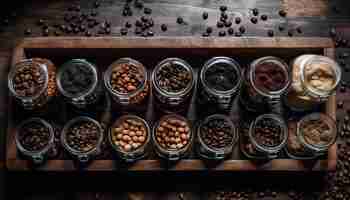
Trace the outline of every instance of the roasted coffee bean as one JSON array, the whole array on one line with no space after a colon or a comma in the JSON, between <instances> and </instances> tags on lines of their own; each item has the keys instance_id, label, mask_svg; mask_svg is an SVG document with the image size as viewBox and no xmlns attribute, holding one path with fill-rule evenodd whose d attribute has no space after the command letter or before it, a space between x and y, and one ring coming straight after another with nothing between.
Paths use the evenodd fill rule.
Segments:
<instances>
[{"instance_id":1,"label":"roasted coffee bean","mask_svg":"<svg viewBox=\"0 0 350 200\"><path fill-rule=\"evenodd\" d=\"M232 22L230 21L226 21L225 23L225 27L231 27L232 26Z\"/></svg>"},{"instance_id":2,"label":"roasted coffee bean","mask_svg":"<svg viewBox=\"0 0 350 200\"><path fill-rule=\"evenodd\" d=\"M289 30L288 32L288 36L292 37L293 35L293 30Z\"/></svg>"},{"instance_id":3,"label":"roasted coffee bean","mask_svg":"<svg viewBox=\"0 0 350 200\"><path fill-rule=\"evenodd\" d=\"M260 121L256 122L253 136L258 144L266 146L275 146L279 145L282 141L282 129L278 123L274 120L270 119L261 119Z\"/></svg>"},{"instance_id":4,"label":"roasted coffee bean","mask_svg":"<svg viewBox=\"0 0 350 200\"><path fill-rule=\"evenodd\" d=\"M342 39L341 42L340 42L343 47L347 47L348 41L347 39Z\"/></svg>"},{"instance_id":5,"label":"roasted coffee bean","mask_svg":"<svg viewBox=\"0 0 350 200\"><path fill-rule=\"evenodd\" d=\"M244 34L246 30L244 26L240 26L239 28L239 32L243 34L243 32Z\"/></svg>"},{"instance_id":6,"label":"roasted coffee bean","mask_svg":"<svg viewBox=\"0 0 350 200\"><path fill-rule=\"evenodd\" d=\"M66 26L65 32L67 33L71 33L72 31L72 29L69 25L67 28Z\"/></svg>"},{"instance_id":7,"label":"roasted coffee bean","mask_svg":"<svg viewBox=\"0 0 350 200\"><path fill-rule=\"evenodd\" d=\"M44 125L44 124L37 122L30 122L32 123L25 124L19 131L19 141L25 150L30 151L40 151L44 149L49 143L50 135L49 128Z\"/></svg>"},{"instance_id":8,"label":"roasted coffee bean","mask_svg":"<svg viewBox=\"0 0 350 200\"><path fill-rule=\"evenodd\" d=\"M26 34L24 35L31 35L32 32L30 28L26 28L28 29L25 29L24 33Z\"/></svg>"},{"instance_id":9,"label":"roasted coffee bean","mask_svg":"<svg viewBox=\"0 0 350 200\"><path fill-rule=\"evenodd\" d=\"M268 35L269 37L273 37L274 35L274 31L272 30L268 30Z\"/></svg>"},{"instance_id":10,"label":"roasted coffee bean","mask_svg":"<svg viewBox=\"0 0 350 200\"><path fill-rule=\"evenodd\" d=\"M255 7L252 11L252 12L254 16L258 16L259 14L259 10L256 8Z\"/></svg>"},{"instance_id":11,"label":"roasted coffee bean","mask_svg":"<svg viewBox=\"0 0 350 200\"><path fill-rule=\"evenodd\" d=\"M149 15L150 14L152 13L152 9L150 8L145 7L144 9L144 13Z\"/></svg>"},{"instance_id":12,"label":"roasted coffee bean","mask_svg":"<svg viewBox=\"0 0 350 200\"><path fill-rule=\"evenodd\" d=\"M177 19L177 23L180 24L184 23L184 21L182 17L178 17Z\"/></svg>"},{"instance_id":13,"label":"roasted coffee bean","mask_svg":"<svg viewBox=\"0 0 350 200\"><path fill-rule=\"evenodd\" d=\"M284 26L280 24L278 27L279 31L281 31L281 32L285 30L285 27Z\"/></svg>"},{"instance_id":14,"label":"roasted coffee bean","mask_svg":"<svg viewBox=\"0 0 350 200\"><path fill-rule=\"evenodd\" d=\"M337 33L335 28L333 27L332 27L329 32L330 36L334 38L335 36L336 38Z\"/></svg>"},{"instance_id":15,"label":"roasted coffee bean","mask_svg":"<svg viewBox=\"0 0 350 200\"><path fill-rule=\"evenodd\" d=\"M43 29L48 29L49 27L49 25L45 22L42 26Z\"/></svg>"},{"instance_id":16,"label":"roasted coffee bean","mask_svg":"<svg viewBox=\"0 0 350 200\"><path fill-rule=\"evenodd\" d=\"M121 28L120 31L121 35L127 35L128 31L126 28Z\"/></svg>"},{"instance_id":17,"label":"roasted coffee bean","mask_svg":"<svg viewBox=\"0 0 350 200\"><path fill-rule=\"evenodd\" d=\"M200 132L200 136L205 144L211 148L218 149L222 149L232 144L233 140L233 133L231 127L227 121L223 119L212 119L206 123L201 125Z\"/></svg>"},{"instance_id":18,"label":"roasted coffee bean","mask_svg":"<svg viewBox=\"0 0 350 200\"><path fill-rule=\"evenodd\" d=\"M66 30L66 26L64 25L60 25L59 28L61 31L65 31Z\"/></svg>"},{"instance_id":19,"label":"roasted coffee bean","mask_svg":"<svg viewBox=\"0 0 350 200\"><path fill-rule=\"evenodd\" d=\"M46 36L50 35L49 34L49 29L44 29L43 31L43 35Z\"/></svg>"},{"instance_id":20,"label":"roasted coffee bean","mask_svg":"<svg viewBox=\"0 0 350 200\"><path fill-rule=\"evenodd\" d=\"M161 26L161 30L165 32L166 30L167 32L167 25L166 24L162 24Z\"/></svg>"},{"instance_id":21,"label":"roasted coffee bean","mask_svg":"<svg viewBox=\"0 0 350 200\"><path fill-rule=\"evenodd\" d=\"M204 20L208 19L208 12L203 12L202 17Z\"/></svg>"},{"instance_id":22,"label":"roasted coffee bean","mask_svg":"<svg viewBox=\"0 0 350 200\"><path fill-rule=\"evenodd\" d=\"M258 23L258 19L256 17L252 17L251 20L251 21L253 24L257 24Z\"/></svg>"},{"instance_id":23,"label":"roasted coffee bean","mask_svg":"<svg viewBox=\"0 0 350 200\"><path fill-rule=\"evenodd\" d=\"M142 22L140 20L136 20L135 25L135 26L140 27L142 26Z\"/></svg>"},{"instance_id":24,"label":"roasted coffee bean","mask_svg":"<svg viewBox=\"0 0 350 200\"><path fill-rule=\"evenodd\" d=\"M285 10L281 10L280 9L279 14L281 17L286 17L287 13Z\"/></svg>"},{"instance_id":25,"label":"roasted coffee bean","mask_svg":"<svg viewBox=\"0 0 350 200\"><path fill-rule=\"evenodd\" d=\"M80 29L77 27L73 29L73 32L76 34L80 32Z\"/></svg>"},{"instance_id":26,"label":"roasted coffee bean","mask_svg":"<svg viewBox=\"0 0 350 200\"><path fill-rule=\"evenodd\" d=\"M75 6L75 9L73 9L77 12L80 12L81 8L80 5Z\"/></svg>"},{"instance_id":27,"label":"roasted coffee bean","mask_svg":"<svg viewBox=\"0 0 350 200\"><path fill-rule=\"evenodd\" d=\"M213 31L212 27L207 27L206 32L209 34L211 34Z\"/></svg>"},{"instance_id":28,"label":"roasted coffee bean","mask_svg":"<svg viewBox=\"0 0 350 200\"><path fill-rule=\"evenodd\" d=\"M268 18L269 17L265 14L264 14L262 15L261 16L261 20L266 21Z\"/></svg>"},{"instance_id":29,"label":"roasted coffee bean","mask_svg":"<svg viewBox=\"0 0 350 200\"><path fill-rule=\"evenodd\" d=\"M136 27L135 30L135 34L141 34L142 33L142 29L140 27Z\"/></svg>"},{"instance_id":30,"label":"roasted coffee bean","mask_svg":"<svg viewBox=\"0 0 350 200\"><path fill-rule=\"evenodd\" d=\"M340 88L340 92L342 93L346 92L346 87L342 86Z\"/></svg>"},{"instance_id":31,"label":"roasted coffee bean","mask_svg":"<svg viewBox=\"0 0 350 200\"><path fill-rule=\"evenodd\" d=\"M154 36L154 32L150 30L148 31L147 32L147 36L152 36L150 37Z\"/></svg>"},{"instance_id":32,"label":"roasted coffee bean","mask_svg":"<svg viewBox=\"0 0 350 200\"><path fill-rule=\"evenodd\" d=\"M67 145L76 150L80 152L87 152L91 150L97 146L99 138L100 132L99 128L95 123L89 122L80 122L71 126L68 130L66 134L66 137Z\"/></svg>"},{"instance_id":33,"label":"roasted coffee bean","mask_svg":"<svg viewBox=\"0 0 350 200\"><path fill-rule=\"evenodd\" d=\"M105 21L104 23L107 28L110 28L111 26L111 22L109 21ZM131 26L131 25L130 24L130 26Z\"/></svg>"},{"instance_id":34,"label":"roasted coffee bean","mask_svg":"<svg viewBox=\"0 0 350 200\"><path fill-rule=\"evenodd\" d=\"M86 31L85 35L88 37L91 37L92 35L90 31Z\"/></svg>"},{"instance_id":35,"label":"roasted coffee bean","mask_svg":"<svg viewBox=\"0 0 350 200\"><path fill-rule=\"evenodd\" d=\"M218 29L219 28L223 28L224 27L224 23L222 21L218 21L217 24Z\"/></svg>"},{"instance_id":36,"label":"roasted coffee bean","mask_svg":"<svg viewBox=\"0 0 350 200\"><path fill-rule=\"evenodd\" d=\"M227 6L220 6L220 11L223 12L227 11Z\"/></svg>"},{"instance_id":37,"label":"roasted coffee bean","mask_svg":"<svg viewBox=\"0 0 350 200\"><path fill-rule=\"evenodd\" d=\"M297 33L302 34L302 30L301 27L297 27L296 29Z\"/></svg>"},{"instance_id":38,"label":"roasted coffee bean","mask_svg":"<svg viewBox=\"0 0 350 200\"><path fill-rule=\"evenodd\" d=\"M106 34L110 34L111 32L111 28L105 28L105 30Z\"/></svg>"},{"instance_id":39,"label":"roasted coffee bean","mask_svg":"<svg viewBox=\"0 0 350 200\"><path fill-rule=\"evenodd\" d=\"M201 35L204 37L209 37L210 36L209 33L206 32Z\"/></svg>"},{"instance_id":40,"label":"roasted coffee bean","mask_svg":"<svg viewBox=\"0 0 350 200\"><path fill-rule=\"evenodd\" d=\"M99 1L95 1L94 4L94 8L96 8L100 7L100 2Z\"/></svg>"},{"instance_id":41,"label":"roasted coffee bean","mask_svg":"<svg viewBox=\"0 0 350 200\"><path fill-rule=\"evenodd\" d=\"M228 34L231 35L235 34L234 33L234 30L231 26L228 30Z\"/></svg>"},{"instance_id":42,"label":"roasted coffee bean","mask_svg":"<svg viewBox=\"0 0 350 200\"><path fill-rule=\"evenodd\" d=\"M240 17L236 17L235 19L235 23L238 24L242 23L241 22L241 18Z\"/></svg>"},{"instance_id":43,"label":"roasted coffee bean","mask_svg":"<svg viewBox=\"0 0 350 200\"><path fill-rule=\"evenodd\" d=\"M85 32L86 28L84 25L80 25L79 28L81 32Z\"/></svg>"},{"instance_id":44,"label":"roasted coffee bean","mask_svg":"<svg viewBox=\"0 0 350 200\"><path fill-rule=\"evenodd\" d=\"M133 25L129 22L126 22L125 25L126 28L131 28L132 26Z\"/></svg>"},{"instance_id":45,"label":"roasted coffee bean","mask_svg":"<svg viewBox=\"0 0 350 200\"><path fill-rule=\"evenodd\" d=\"M143 3L139 0L135 0L134 5L136 8L142 9L144 7Z\"/></svg>"},{"instance_id":46,"label":"roasted coffee bean","mask_svg":"<svg viewBox=\"0 0 350 200\"><path fill-rule=\"evenodd\" d=\"M219 31L219 36L221 37L226 36L226 32L224 30L220 30L222 31Z\"/></svg>"},{"instance_id":47,"label":"roasted coffee bean","mask_svg":"<svg viewBox=\"0 0 350 200\"><path fill-rule=\"evenodd\" d=\"M221 12L221 18L225 19L222 21L224 21L228 19L228 17L227 13L223 12L222 14Z\"/></svg>"}]
</instances>

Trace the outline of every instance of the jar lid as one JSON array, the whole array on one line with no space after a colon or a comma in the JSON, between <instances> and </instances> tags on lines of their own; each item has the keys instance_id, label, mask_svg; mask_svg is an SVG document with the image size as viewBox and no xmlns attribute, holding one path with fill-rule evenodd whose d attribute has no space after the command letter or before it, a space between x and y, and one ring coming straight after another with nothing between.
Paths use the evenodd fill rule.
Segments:
<instances>
[{"instance_id":1,"label":"jar lid","mask_svg":"<svg viewBox=\"0 0 350 200\"><path fill-rule=\"evenodd\" d=\"M335 120L329 116L325 114L321 113L312 113L305 116L298 122L297 127L297 134L300 141L304 146L314 151L318 152L325 151L332 145L336 142L337 134L337 128Z\"/></svg>"},{"instance_id":2,"label":"jar lid","mask_svg":"<svg viewBox=\"0 0 350 200\"><path fill-rule=\"evenodd\" d=\"M57 78L56 80L58 88L62 95L68 98L82 98L89 95L94 91L97 86L98 80L96 67L94 65L83 59L72 59L62 65L58 71Z\"/></svg>"},{"instance_id":3,"label":"jar lid","mask_svg":"<svg viewBox=\"0 0 350 200\"><path fill-rule=\"evenodd\" d=\"M238 90L240 86L242 81L241 72L241 68L239 64L233 59L228 57L214 57L207 61L202 68L200 74L200 78L201 82L206 88L210 90L214 93L225 94L231 94Z\"/></svg>"}]
</instances>

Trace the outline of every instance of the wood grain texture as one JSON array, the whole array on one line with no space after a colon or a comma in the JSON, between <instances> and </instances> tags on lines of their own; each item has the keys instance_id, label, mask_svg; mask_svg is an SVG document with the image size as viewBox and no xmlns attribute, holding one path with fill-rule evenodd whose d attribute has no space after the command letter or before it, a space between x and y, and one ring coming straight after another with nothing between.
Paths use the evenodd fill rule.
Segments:
<instances>
[{"instance_id":1,"label":"wood grain texture","mask_svg":"<svg viewBox=\"0 0 350 200\"><path fill-rule=\"evenodd\" d=\"M305 16L326 16L328 13L329 4L329 0L282 0L283 9L284 8L287 12L289 17L290 16L300 16L298 17Z\"/></svg>"}]
</instances>

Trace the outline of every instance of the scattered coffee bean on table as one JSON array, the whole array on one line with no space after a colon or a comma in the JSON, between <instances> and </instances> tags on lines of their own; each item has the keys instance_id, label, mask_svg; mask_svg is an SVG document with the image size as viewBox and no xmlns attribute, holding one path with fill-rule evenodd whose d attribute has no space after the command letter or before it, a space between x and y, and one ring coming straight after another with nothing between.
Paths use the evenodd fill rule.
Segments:
<instances>
[{"instance_id":1,"label":"scattered coffee bean on table","mask_svg":"<svg viewBox=\"0 0 350 200\"><path fill-rule=\"evenodd\" d=\"M120 93L130 93L140 88L145 78L143 72L136 66L132 64L126 63L121 63L114 66L112 72L110 82L112 89Z\"/></svg>"},{"instance_id":2,"label":"scattered coffee bean on table","mask_svg":"<svg viewBox=\"0 0 350 200\"><path fill-rule=\"evenodd\" d=\"M128 31L126 28L121 28L120 31L121 35L127 35Z\"/></svg>"},{"instance_id":3,"label":"scattered coffee bean on table","mask_svg":"<svg viewBox=\"0 0 350 200\"><path fill-rule=\"evenodd\" d=\"M233 35L234 33L234 29L231 27L227 30L229 35Z\"/></svg>"},{"instance_id":4,"label":"scattered coffee bean on table","mask_svg":"<svg viewBox=\"0 0 350 200\"><path fill-rule=\"evenodd\" d=\"M165 32L166 30L167 32L167 25L166 24L162 24L161 26L161 30Z\"/></svg>"},{"instance_id":5,"label":"scattered coffee bean on table","mask_svg":"<svg viewBox=\"0 0 350 200\"><path fill-rule=\"evenodd\" d=\"M148 135L147 129L143 122L141 120L134 118L126 118L121 121L114 127L112 129L112 142L117 146L123 151L127 152L131 152L136 150L141 147L146 143Z\"/></svg>"},{"instance_id":6,"label":"scattered coffee bean on table","mask_svg":"<svg viewBox=\"0 0 350 200\"><path fill-rule=\"evenodd\" d=\"M285 27L283 25L279 25L278 28L280 32L281 30L281 32L285 30Z\"/></svg>"},{"instance_id":7,"label":"scattered coffee bean on table","mask_svg":"<svg viewBox=\"0 0 350 200\"><path fill-rule=\"evenodd\" d=\"M256 8L255 7L252 11L252 12L254 16L258 16L259 14L259 10Z\"/></svg>"},{"instance_id":8,"label":"scattered coffee bean on table","mask_svg":"<svg viewBox=\"0 0 350 200\"><path fill-rule=\"evenodd\" d=\"M182 17L178 17L177 20L178 25L179 24L183 24L184 22L183 18Z\"/></svg>"},{"instance_id":9,"label":"scattered coffee bean on table","mask_svg":"<svg viewBox=\"0 0 350 200\"><path fill-rule=\"evenodd\" d=\"M268 30L268 35L269 37L273 37L274 35L274 31L272 30Z\"/></svg>"},{"instance_id":10,"label":"scattered coffee bean on table","mask_svg":"<svg viewBox=\"0 0 350 200\"><path fill-rule=\"evenodd\" d=\"M224 23L222 21L218 21L217 24L218 29L219 28L223 28L224 27Z\"/></svg>"},{"instance_id":11,"label":"scattered coffee bean on table","mask_svg":"<svg viewBox=\"0 0 350 200\"><path fill-rule=\"evenodd\" d=\"M256 17L252 17L251 20L251 21L253 24L257 24L258 23L258 19Z\"/></svg>"},{"instance_id":12,"label":"scattered coffee bean on table","mask_svg":"<svg viewBox=\"0 0 350 200\"><path fill-rule=\"evenodd\" d=\"M49 128L44 125L44 124L37 122L31 122L29 123L24 125L19 132L19 141L23 147L25 149L29 151L38 151L42 150L49 144L50 136Z\"/></svg>"},{"instance_id":13,"label":"scattered coffee bean on table","mask_svg":"<svg viewBox=\"0 0 350 200\"><path fill-rule=\"evenodd\" d=\"M185 89L190 83L192 78L190 73L187 69L180 65L173 62L168 62L163 65L156 74L156 80L160 88L166 91L171 92L179 92Z\"/></svg>"},{"instance_id":14,"label":"scattered coffee bean on table","mask_svg":"<svg viewBox=\"0 0 350 200\"><path fill-rule=\"evenodd\" d=\"M166 149L173 150L177 150L181 149L186 146L189 142L191 136L190 135L191 133L189 124L185 121L179 118L174 117L170 117L159 122L159 124L156 129L156 135L155 133L156 138L155 138L157 143L162 147Z\"/></svg>"},{"instance_id":15,"label":"scattered coffee bean on table","mask_svg":"<svg viewBox=\"0 0 350 200\"><path fill-rule=\"evenodd\" d=\"M208 19L208 12L203 12L202 17L204 20Z\"/></svg>"},{"instance_id":16,"label":"scattered coffee bean on table","mask_svg":"<svg viewBox=\"0 0 350 200\"><path fill-rule=\"evenodd\" d=\"M233 135L232 129L231 127L225 119L213 119L204 124L202 124L200 131L200 136L205 144L211 148L218 149L222 149L232 144L234 136Z\"/></svg>"},{"instance_id":17,"label":"scattered coffee bean on table","mask_svg":"<svg viewBox=\"0 0 350 200\"><path fill-rule=\"evenodd\" d=\"M246 30L244 26L240 26L239 28L239 32L243 34L243 32L244 34Z\"/></svg>"},{"instance_id":18,"label":"scattered coffee bean on table","mask_svg":"<svg viewBox=\"0 0 350 200\"><path fill-rule=\"evenodd\" d=\"M258 144L260 145L267 146L275 146L279 145L282 141L282 137L280 136L284 133L282 133L282 129L280 126L275 120L266 118L260 120L255 124L255 128L253 136Z\"/></svg>"},{"instance_id":19,"label":"scattered coffee bean on table","mask_svg":"<svg viewBox=\"0 0 350 200\"><path fill-rule=\"evenodd\" d=\"M89 122L79 122L77 123L72 125L68 130L66 134L66 138L67 144L68 145L75 150L82 152L87 152L95 148L98 143L99 137L101 133L100 132L99 128L95 123Z\"/></svg>"},{"instance_id":20,"label":"scattered coffee bean on table","mask_svg":"<svg viewBox=\"0 0 350 200\"><path fill-rule=\"evenodd\" d=\"M263 15L261 15L261 20L266 21L268 18L269 17L265 14Z\"/></svg>"},{"instance_id":21,"label":"scattered coffee bean on table","mask_svg":"<svg viewBox=\"0 0 350 200\"><path fill-rule=\"evenodd\" d=\"M241 18L240 17L236 17L235 19L235 23L238 24L242 23L241 22Z\"/></svg>"},{"instance_id":22,"label":"scattered coffee bean on table","mask_svg":"<svg viewBox=\"0 0 350 200\"><path fill-rule=\"evenodd\" d=\"M209 35L210 34L213 32L213 28L211 27L207 27L206 31Z\"/></svg>"},{"instance_id":23,"label":"scattered coffee bean on table","mask_svg":"<svg viewBox=\"0 0 350 200\"><path fill-rule=\"evenodd\" d=\"M223 12L227 11L227 6L220 6L220 8L219 8L221 12Z\"/></svg>"},{"instance_id":24,"label":"scattered coffee bean on table","mask_svg":"<svg viewBox=\"0 0 350 200\"><path fill-rule=\"evenodd\" d=\"M222 31L219 31L219 36L221 37L226 36L226 32L224 30L220 30Z\"/></svg>"}]
</instances>

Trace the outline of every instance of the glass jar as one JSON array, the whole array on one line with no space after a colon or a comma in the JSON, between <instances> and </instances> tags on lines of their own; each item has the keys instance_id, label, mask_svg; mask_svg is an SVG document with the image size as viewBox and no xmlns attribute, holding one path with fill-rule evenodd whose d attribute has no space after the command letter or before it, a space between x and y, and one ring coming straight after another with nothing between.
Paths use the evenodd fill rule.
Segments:
<instances>
[{"instance_id":1,"label":"glass jar","mask_svg":"<svg viewBox=\"0 0 350 200\"><path fill-rule=\"evenodd\" d=\"M245 70L244 75L245 79L245 83L241 91L240 100L241 104L249 111L256 112L271 112L271 111L279 113L281 112L280 108L281 108L280 100L281 96L285 93L288 88L290 84L290 72L287 64L281 59L276 57L269 56L267 57L263 57L255 60L250 64L249 68Z\"/></svg>"},{"instance_id":2,"label":"glass jar","mask_svg":"<svg viewBox=\"0 0 350 200\"><path fill-rule=\"evenodd\" d=\"M82 163L86 163L93 157L99 154L101 149L101 145L103 140L103 131L101 125L95 120L91 118L82 116L71 119L66 125L65 125L61 132L61 142L63 147L67 151L75 158ZM71 139L80 144L88 142L81 140L85 137L84 135L92 133L96 133L95 138L94 144L89 144L89 149L85 150L78 149L69 141L68 136L71 130L76 131L76 137L74 140L73 136ZM82 130L78 130L77 126L81 125L85 125L87 124L93 125L89 127L96 127L96 130L93 129L81 131ZM90 138L94 136L90 136Z\"/></svg>"},{"instance_id":3,"label":"glass jar","mask_svg":"<svg viewBox=\"0 0 350 200\"><path fill-rule=\"evenodd\" d=\"M189 100L192 95L195 84L194 72L191 66L185 61L181 59L177 58L167 58L159 63L155 68L152 73L152 85L155 98L156 102L158 102L160 107L162 107L162 110L173 112L179 111L178 107L179 108L183 108L188 99Z\"/></svg>"},{"instance_id":4,"label":"glass jar","mask_svg":"<svg viewBox=\"0 0 350 200\"><path fill-rule=\"evenodd\" d=\"M130 106L143 105L147 105L146 101L149 93L149 76L146 69L143 64L133 59L129 58L120 58L109 66L107 70L104 74L104 84L114 101L119 105L126 107Z\"/></svg>"},{"instance_id":5,"label":"glass jar","mask_svg":"<svg viewBox=\"0 0 350 200\"><path fill-rule=\"evenodd\" d=\"M54 147L54 130L52 126L46 121L40 118L31 118L22 122L16 129L15 141L17 148L24 156L28 157L32 160L34 164L42 164L45 159L50 149ZM24 135L24 133L28 134L28 129L30 129L31 133L29 132L30 135ZM46 128L46 135L42 135ZM32 135L36 133L38 135ZM38 145L35 147L32 145ZM39 141L42 139L44 141ZM39 133L43 133L39 135Z\"/></svg>"},{"instance_id":6,"label":"glass jar","mask_svg":"<svg viewBox=\"0 0 350 200\"><path fill-rule=\"evenodd\" d=\"M340 81L341 77L341 70L338 64L333 60L329 58L324 56L314 55L303 55L296 58L291 64L292 68L292 83L290 88L285 98L284 99L287 106L291 109L297 111L302 111L309 110L314 108L318 105L327 101L329 97L333 94Z\"/></svg>"},{"instance_id":7,"label":"glass jar","mask_svg":"<svg viewBox=\"0 0 350 200\"><path fill-rule=\"evenodd\" d=\"M42 107L48 103L49 99L48 92L48 83L49 79L48 72L46 65L41 64L30 59L24 59L14 65L10 70L8 77L8 85L10 92L15 98L15 99L24 109L29 110L35 110Z\"/></svg>"},{"instance_id":8,"label":"glass jar","mask_svg":"<svg viewBox=\"0 0 350 200\"><path fill-rule=\"evenodd\" d=\"M274 114L263 114L256 118L251 124L249 130L249 138L255 151L260 153L260 154L265 156L265 158L272 159L277 158L278 154L281 150L286 144L288 136L288 129L286 124L282 118L278 115Z\"/></svg>"},{"instance_id":9,"label":"glass jar","mask_svg":"<svg viewBox=\"0 0 350 200\"><path fill-rule=\"evenodd\" d=\"M208 117L201 122L197 130L197 136L199 144L198 147L198 152L200 156L206 159L210 159L219 160L223 159L231 154L234 146L237 142L238 139L237 130L235 126L228 116L223 115L219 114L215 114ZM204 136L205 132L209 135ZM211 132L213 134L211 138L210 136ZM223 141L223 144L219 143Z\"/></svg>"},{"instance_id":10,"label":"glass jar","mask_svg":"<svg viewBox=\"0 0 350 200\"><path fill-rule=\"evenodd\" d=\"M49 97L52 97L57 96L58 91L57 90L56 77L56 73L57 69L53 62L51 60L44 58L32 58L33 61L41 64L46 65L48 73L48 87L47 92Z\"/></svg>"},{"instance_id":11,"label":"glass jar","mask_svg":"<svg viewBox=\"0 0 350 200\"><path fill-rule=\"evenodd\" d=\"M115 122L109 130L109 141L112 147L117 154L122 159L127 162L132 162L140 159L146 156L147 152L147 148L151 137L150 128L145 120L135 115L123 115L115 121Z\"/></svg>"},{"instance_id":12,"label":"glass jar","mask_svg":"<svg viewBox=\"0 0 350 200\"><path fill-rule=\"evenodd\" d=\"M331 146L336 142L337 134L337 129L336 122L332 118L327 115L320 113L313 113L303 117L297 124L297 136L300 142L303 146L307 152L311 153L315 156L319 156L323 155L327 153L330 146Z\"/></svg>"},{"instance_id":13,"label":"glass jar","mask_svg":"<svg viewBox=\"0 0 350 200\"><path fill-rule=\"evenodd\" d=\"M235 98L240 88L242 80L241 73L241 68L239 64L234 60L230 58L226 57L214 57L206 62L200 72L199 78L200 77L198 93L198 97L197 99L198 103L208 108L216 108L213 110L224 111L229 112L232 107Z\"/></svg>"},{"instance_id":14,"label":"glass jar","mask_svg":"<svg viewBox=\"0 0 350 200\"><path fill-rule=\"evenodd\" d=\"M66 101L77 108L83 109L90 105L95 104L98 100L100 96L99 88L98 75L97 69L94 65L83 59L72 59L61 66L58 72L57 79L57 85L60 92L63 96Z\"/></svg>"},{"instance_id":15,"label":"glass jar","mask_svg":"<svg viewBox=\"0 0 350 200\"><path fill-rule=\"evenodd\" d=\"M188 154L192 145L194 138L191 126L188 120L181 116L176 114L164 115L158 122L157 122L153 128L152 135L152 139L155 149L156 154L160 157L166 159L170 161L176 161L180 159Z\"/></svg>"}]
</instances>

